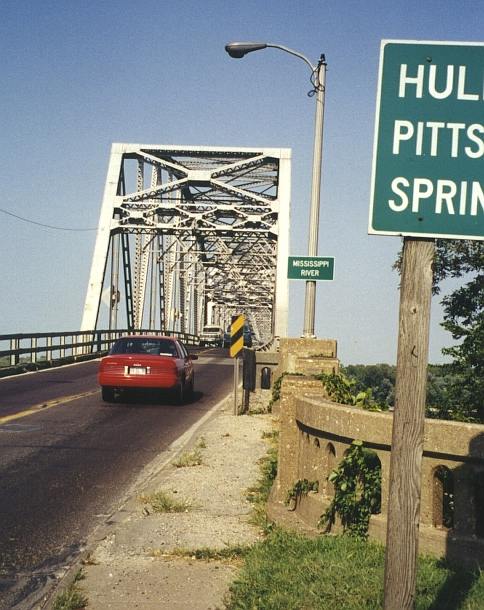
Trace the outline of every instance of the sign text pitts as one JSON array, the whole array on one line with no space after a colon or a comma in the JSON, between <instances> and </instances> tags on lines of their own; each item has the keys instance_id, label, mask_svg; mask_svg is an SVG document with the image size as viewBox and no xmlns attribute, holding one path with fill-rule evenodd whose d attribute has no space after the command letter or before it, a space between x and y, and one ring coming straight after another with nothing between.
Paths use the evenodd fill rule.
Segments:
<instances>
[{"instance_id":1,"label":"sign text pitts","mask_svg":"<svg viewBox=\"0 0 484 610\"><path fill-rule=\"evenodd\" d=\"M379 104L377 115L370 223L370 233L484 238L484 46L459 44L387 42L382 44Z\"/></svg>"}]
</instances>

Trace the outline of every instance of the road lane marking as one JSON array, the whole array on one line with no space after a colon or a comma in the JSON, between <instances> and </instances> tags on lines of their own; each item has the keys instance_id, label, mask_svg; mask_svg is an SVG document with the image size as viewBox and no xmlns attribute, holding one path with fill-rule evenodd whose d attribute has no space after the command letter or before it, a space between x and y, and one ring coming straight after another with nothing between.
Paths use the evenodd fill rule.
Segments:
<instances>
[{"instance_id":1,"label":"road lane marking","mask_svg":"<svg viewBox=\"0 0 484 610\"><path fill-rule=\"evenodd\" d=\"M197 363L199 365L213 364L224 365L229 365L234 366L233 359L223 357L213 356L202 356Z\"/></svg>"},{"instance_id":2,"label":"road lane marking","mask_svg":"<svg viewBox=\"0 0 484 610\"><path fill-rule=\"evenodd\" d=\"M207 349L203 349L198 352L197 351L197 355L202 355L209 354L213 353L213 350L217 348L205 348Z\"/></svg>"},{"instance_id":3,"label":"road lane marking","mask_svg":"<svg viewBox=\"0 0 484 610\"><path fill-rule=\"evenodd\" d=\"M42 429L42 425L37 425L17 423L8 423L0 426L0 432L15 433L35 432Z\"/></svg>"},{"instance_id":4,"label":"road lane marking","mask_svg":"<svg viewBox=\"0 0 484 610\"><path fill-rule=\"evenodd\" d=\"M99 393L99 389L97 389L73 395L66 396L35 405L25 410L6 416L0 418L0 425L38 413L59 405L64 404L89 396Z\"/></svg>"}]
</instances>

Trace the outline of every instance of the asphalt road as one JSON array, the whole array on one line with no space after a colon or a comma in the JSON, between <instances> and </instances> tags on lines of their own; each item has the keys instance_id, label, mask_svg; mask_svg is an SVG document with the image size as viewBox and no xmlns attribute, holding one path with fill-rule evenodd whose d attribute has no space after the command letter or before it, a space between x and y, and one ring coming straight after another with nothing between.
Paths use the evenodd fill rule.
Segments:
<instances>
[{"instance_id":1,"label":"asphalt road","mask_svg":"<svg viewBox=\"0 0 484 610\"><path fill-rule=\"evenodd\" d=\"M0 609L10 608L21 599L43 586L56 569L72 560L96 525L107 520L141 470L232 390L233 368L225 350L204 349L195 363L196 391L190 403L177 407L168 396L160 400L160 395L134 396L115 404L103 403L96 381L98 362L94 361L0 380Z\"/></svg>"}]
</instances>

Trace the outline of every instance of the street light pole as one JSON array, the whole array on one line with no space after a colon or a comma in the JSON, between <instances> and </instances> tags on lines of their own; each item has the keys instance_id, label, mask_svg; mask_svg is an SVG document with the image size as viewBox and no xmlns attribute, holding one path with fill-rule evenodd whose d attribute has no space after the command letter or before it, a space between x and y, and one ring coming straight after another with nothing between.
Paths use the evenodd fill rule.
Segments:
<instances>
[{"instance_id":1,"label":"street light pole","mask_svg":"<svg viewBox=\"0 0 484 610\"><path fill-rule=\"evenodd\" d=\"M325 97L326 63L325 56L321 55L316 67L302 54L282 45L266 43L236 42L225 45L225 49L232 58L242 58L248 53L268 48L276 48L302 59L311 68L311 81L314 87L310 94L315 96L316 102L312 178L309 225L308 256L313 257L317 256L318 248L320 197L324 112ZM316 281L306 281L303 334L303 338L314 338L316 289Z\"/></svg>"},{"instance_id":2,"label":"street light pole","mask_svg":"<svg viewBox=\"0 0 484 610\"><path fill-rule=\"evenodd\" d=\"M323 135L325 89L326 63L323 56L317 67L315 86L316 107L315 112L315 124L313 154L312 184L311 191L308 250L308 256L316 257L318 253L319 220L320 204L321 176ZM316 281L306 281L303 338L314 338L316 293Z\"/></svg>"}]
</instances>

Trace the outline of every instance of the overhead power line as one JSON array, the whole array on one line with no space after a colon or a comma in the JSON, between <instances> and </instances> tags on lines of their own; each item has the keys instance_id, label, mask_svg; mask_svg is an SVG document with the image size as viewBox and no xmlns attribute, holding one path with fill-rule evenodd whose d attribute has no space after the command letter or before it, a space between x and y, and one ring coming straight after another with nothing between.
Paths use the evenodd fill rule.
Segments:
<instances>
[{"instance_id":1,"label":"overhead power line","mask_svg":"<svg viewBox=\"0 0 484 610\"><path fill-rule=\"evenodd\" d=\"M79 228L61 227L43 223L37 222L27 218L20 216L9 211L4 209L0 208L0 212L13 217L24 222L35 225L55 230L68 231L75 232L96 231L96 228Z\"/></svg>"}]
</instances>

